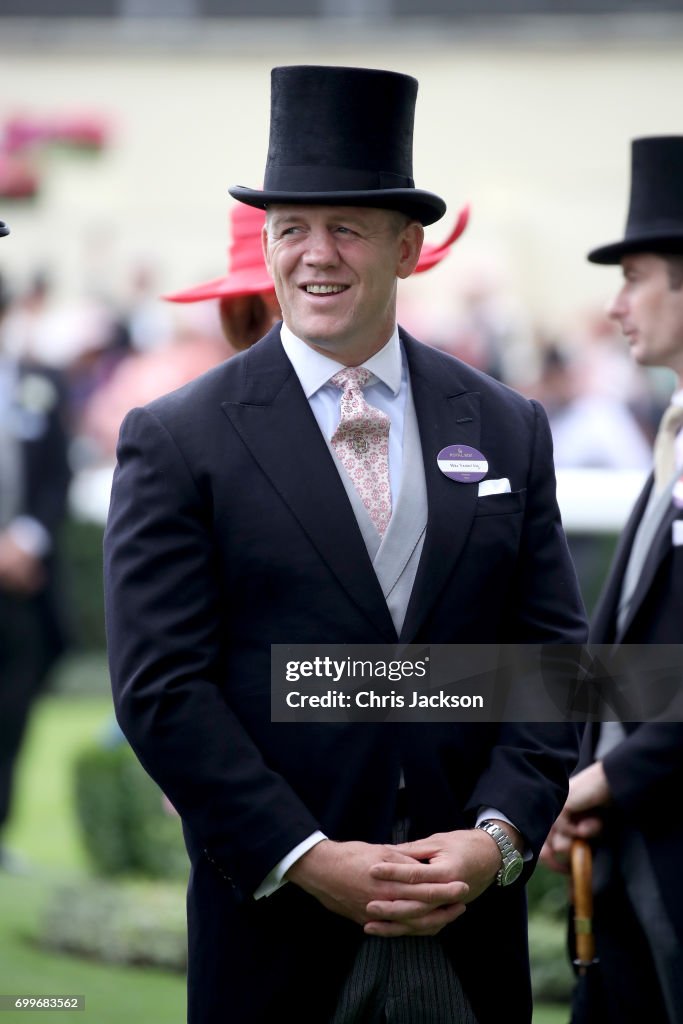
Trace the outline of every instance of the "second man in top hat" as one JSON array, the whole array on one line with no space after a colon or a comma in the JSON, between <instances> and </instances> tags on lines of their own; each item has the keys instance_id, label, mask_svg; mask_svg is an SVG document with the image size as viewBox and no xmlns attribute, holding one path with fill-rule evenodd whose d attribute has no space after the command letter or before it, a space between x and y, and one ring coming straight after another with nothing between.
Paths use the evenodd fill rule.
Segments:
<instances>
[{"instance_id":1,"label":"second man in top hat","mask_svg":"<svg viewBox=\"0 0 683 1024\"><path fill-rule=\"evenodd\" d=\"M578 1024L597 1020L633 1024L647 1020L683 1024L683 889L680 870L683 827L678 809L683 781L683 723L650 721L588 725L584 737L579 771L571 781L569 800L544 849L545 862L563 871L572 837L592 837L595 847L594 926L599 964L593 985L577 987L573 1020ZM680 644L683 617L683 398L683 136L639 137L632 143L630 204L624 238L591 251L588 257L594 264L621 265L624 282L609 308L609 316L621 326L635 360L642 366L663 366L673 370L678 382L655 441L655 471L646 484L622 534L609 578L595 612L590 638L597 644Z\"/></svg>"},{"instance_id":2,"label":"second man in top hat","mask_svg":"<svg viewBox=\"0 0 683 1024\"><path fill-rule=\"evenodd\" d=\"M131 413L122 426L106 543L107 620L113 686L119 721L141 760L182 815L192 870L189 892L189 1018L192 1024L260 1024L288 1011L302 1024L372 1021L497 1024L507 1011L517 1024L532 1020L523 882L564 797L577 750L576 732L568 725L423 723L276 724L270 720L271 644L582 642L584 615L557 508L549 429L541 408L456 360L419 344L396 324L396 283L414 271L426 225L444 215L444 200L414 186L411 139L418 82L406 75L358 68L288 67L273 70L270 147L263 190L234 187L233 197L267 210L264 247L284 318L257 344L178 392ZM488 464L481 483L445 476L437 456L453 445Z\"/></svg>"}]
</instances>

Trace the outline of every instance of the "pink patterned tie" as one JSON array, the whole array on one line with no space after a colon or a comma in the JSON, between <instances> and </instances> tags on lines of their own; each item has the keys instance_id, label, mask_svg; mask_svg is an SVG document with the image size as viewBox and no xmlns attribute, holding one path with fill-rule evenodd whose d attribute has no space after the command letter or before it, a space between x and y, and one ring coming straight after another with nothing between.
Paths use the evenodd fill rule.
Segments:
<instances>
[{"instance_id":1,"label":"pink patterned tie","mask_svg":"<svg viewBox=\"0 0 683 1024\"><path fill-rule=\"evenodd\" d=\"M391 517L391 496L388 461L388 443L390 420L387 414L367 403L362 392L372 373L364 367L348 367L336 373L329 382L342 390L340 422L331 439L331 443L344 468L351 479L380 535L384 536Z\"/></svg>"}]
</instances>

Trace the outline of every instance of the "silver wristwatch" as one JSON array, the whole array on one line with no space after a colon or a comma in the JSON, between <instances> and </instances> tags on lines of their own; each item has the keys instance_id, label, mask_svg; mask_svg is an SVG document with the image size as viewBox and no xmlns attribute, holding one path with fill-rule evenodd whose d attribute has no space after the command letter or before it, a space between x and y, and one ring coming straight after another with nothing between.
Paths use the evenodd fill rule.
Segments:
<instances>
[{"instance_id":1,"label":"silver wristwatch","mask_svg":"<svg viewBox=\"0 0 683 1024\"><path fill-rule=\"evenodd\" d=\"M523 869L523 860L522 856L513 844L511 838L505 830L490 820L483 820L475 827L487 832L495 841L499 849L502 859L502 864L496 876L496 884L500 886L507 886L514 882L519 876Z\"/></svg>"}]
</instances>

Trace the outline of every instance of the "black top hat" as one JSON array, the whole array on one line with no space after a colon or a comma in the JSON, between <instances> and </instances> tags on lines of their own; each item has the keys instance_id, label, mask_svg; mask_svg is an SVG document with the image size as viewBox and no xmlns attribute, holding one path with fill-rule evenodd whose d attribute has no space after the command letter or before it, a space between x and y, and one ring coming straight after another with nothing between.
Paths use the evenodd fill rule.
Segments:
<instances>
[{"instance_id":1,"label":"black top hat","mask_svg":"<svg viewBox=\"0 0 683 1024\"><path fill-rule=\"evenodd\" d=\"M627 253L641 252L682 254L683 250L683 136L640 137L632 141L631 187L630 202L624 240L597 248L588 253L589 261L601 264L618 264Z\"/></svg>"},{"instance_id":2,"label":"black top hat","mask_svg":"<svg viewBox=\"0 0 683 1024\"><path fill-rule=\"evenodd\" d=\"M0 221L0 237L4 237L10 233L9 227L2 221Z\"/></svg>"},{"instance_id":3,"label":"black top hat","mask_svg":"<svg viewBox=\"0 0 683 1024\"><path fill-rule=\"evenodd\" d=\"M386 71L355 68L315 66L274 67L271 74L271 112L269 149L262 192L237 185L229 189L231 196L244 203L265 209L270 203L368 206L402 211L426 225L437 221L446 211L446 203L435 194L416 189L412 175L413 121L418 82L410 76Z\"/></svg>"}]
</instances>

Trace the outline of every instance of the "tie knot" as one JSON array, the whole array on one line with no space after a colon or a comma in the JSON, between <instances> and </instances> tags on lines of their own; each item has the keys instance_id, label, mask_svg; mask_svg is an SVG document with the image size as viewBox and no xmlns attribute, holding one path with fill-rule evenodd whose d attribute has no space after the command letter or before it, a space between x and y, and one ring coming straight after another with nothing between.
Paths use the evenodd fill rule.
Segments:
<instances>
[{"instance_id":1,"label":"tie knot","mask_svg":"<svg viewBox=\"0 0 683 1024\"><path fill-rule=\"evenodd\" d=\"M371 371L364 367L347 367L335 373L330 379L330 383L334 386L342 390L349 390L356 387L362 389L368 382L371 376Z\"/></svg>"}]
</instances>

